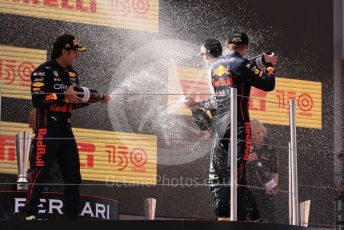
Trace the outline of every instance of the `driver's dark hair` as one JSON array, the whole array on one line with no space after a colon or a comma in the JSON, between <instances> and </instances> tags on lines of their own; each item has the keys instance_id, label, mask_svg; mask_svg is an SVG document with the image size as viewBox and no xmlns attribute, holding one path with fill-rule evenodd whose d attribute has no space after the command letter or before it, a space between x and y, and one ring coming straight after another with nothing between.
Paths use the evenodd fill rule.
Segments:
<instances>
[{"instance_id":1,"label":"driver's dark hair","mask_svg":"<svg viewBox=\"0 0 344 230\"><path fill-rule=\"evenodd\" d=\"M244 47L248 45L249 44L231 44L232 46L232 50L240 50L244 48ZM229 42L228 44L230 44Z\"/></svg>"},{"instance_id":2,"label":"driver's dark hair","mask_svg":"<svg viewBox=\"0 0 344 230\"><path fill-rule=\"evenodd\" d=\"M54 60L62 55L62 49L53 49L50 56L52 61L53 60Z\"/></svg>"},{"instance_id":3,"label":"driver's dark hair","mask_svg":"<svg viewBox=\"0 0 344 230\"><path fill-rule=\"evenodd\" d=\"M54 60L62 55L62 50L64 49L68 51L72 50L71 49L61 48L55 48L54 50L53 48L51 55L50 54L51 60Z\"/></svg>"}]
</instances>

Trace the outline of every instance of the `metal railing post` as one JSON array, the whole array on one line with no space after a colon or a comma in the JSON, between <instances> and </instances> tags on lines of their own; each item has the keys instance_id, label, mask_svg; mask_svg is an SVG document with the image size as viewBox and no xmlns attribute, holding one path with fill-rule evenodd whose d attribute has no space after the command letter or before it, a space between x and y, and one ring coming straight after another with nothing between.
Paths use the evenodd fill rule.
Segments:
<instances>
[{"instance_id":1,"label":"metal railing post","mask_svg":"<svg viewBox=\"0 0 344 230\"><path fill-rule=\"evenodd\" d=\"M230 199L231 211L230 216L232 221L237 221L237 89L235 88L231 88L231 107L230 105L231 113L231 129L230 140L231 138L230 151L228 151L228 155L229 153L228 159L231 159L231 178L230 183L231 195Z\"/></svg>"},{"instance_id":2,"label":"metal railing post","mask_svg":"<svg viewBox=\"0 0 344 230\"><path fill-rule=\"evenodd\" d=\"M299 206L298 195L298 182L297 161L297 148L296 127L296 109L295 102L294 100L290 100L290 126L291 148L291 154L290 158L291 166L291 172L292 176L291 180L292 200L292 224L295 225L300 226Z\"/></svg>"}]
</instances>

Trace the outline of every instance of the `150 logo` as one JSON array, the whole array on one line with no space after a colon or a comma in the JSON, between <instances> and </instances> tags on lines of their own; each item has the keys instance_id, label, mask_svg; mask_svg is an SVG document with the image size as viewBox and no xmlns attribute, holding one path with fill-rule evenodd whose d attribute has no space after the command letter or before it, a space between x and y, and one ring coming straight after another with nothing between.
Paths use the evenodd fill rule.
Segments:
<instances>
[{"instance_id":1,"label":"150 logo","mask_svg":"<svg viewBox=\"0 0 344 230\"><path fill-rule=\"evenodd\" d=\"M37 68L37 66L43 63L47 60L47 50L42 50L23 48L10 46L0 45L0 88L2 88L2 96L16 98L27 99L31 99L31 94L30 90L31 82L31 75L33 71ZM41 87L43 83L39 82L37 79L40 79L44 77L44 73L40 72L35 73L36 81L34 87Z\"/></svg>"}]
</instances>

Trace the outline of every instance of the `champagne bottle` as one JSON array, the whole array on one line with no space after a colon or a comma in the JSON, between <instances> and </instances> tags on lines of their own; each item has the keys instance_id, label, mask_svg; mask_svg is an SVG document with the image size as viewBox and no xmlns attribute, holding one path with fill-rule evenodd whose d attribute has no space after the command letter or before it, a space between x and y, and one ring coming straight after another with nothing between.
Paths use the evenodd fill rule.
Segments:
<instances>
[{"instance_id":1,"label":"champagne bottle","mask_svg":"<svg viewBox=\"0 0 344 230\"><path fill-rule=\"evenodd\" d=\"M212 127L212 120L208 114L207 115L206 111L196 106L192 108L191 109L193 119L194 117L195 122L200 129L203 130L207 130L211 131Z\"/></svg>"},{"instance_id":2,"label":"champagne bottle","mask_svg":"<svg viewBox=\"0 0 344 230\"><path fill-rule=\"evenodd\" d=\"M97 91L93 89L91 89L87 87L74 86L74 90L77 92L79 92L77 95L82 98L82 102L85 103L95 103L100 101L105 98L104 94L101 94Z\"/></svg>"},{"instance_id":3,"label":"champagne bottle","mask_svg":"<svg viewBox=\"0 0 344 230\"><path fill-rule=\"evenodd\" d=\"M251 61L261 70L266 70L270 73L274 71L273 65L269 62L266 62L264 56L264 54L259 54L261 55L258 55L254 57L250 58L250 62ZM272 53L270 52L266 52L266 54L270 55Z\"/></svg>"}]
</instances>

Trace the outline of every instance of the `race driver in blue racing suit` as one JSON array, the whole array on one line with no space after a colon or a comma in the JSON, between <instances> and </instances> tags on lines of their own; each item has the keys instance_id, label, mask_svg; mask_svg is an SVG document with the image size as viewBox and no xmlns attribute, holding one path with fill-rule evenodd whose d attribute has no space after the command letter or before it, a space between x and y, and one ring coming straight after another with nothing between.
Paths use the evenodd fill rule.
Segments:
<instances>
[{"instance_id":1,"label":"race driver in blue racing suit","mask_svg":"<svg viewBox=\"0 0 344 230\"><path fill-rule=\"evenodd\" d=\"M248 49L249 39L246 33L242 32L233 32L229 37L227 47L231 52L219 58L213 65L211 72L211 81L215 91L217 108L213 119L214 137L213 147L211 153L210 172L209 179L210 187L214 197L215 214L218 220L230 220L230 189L229 185L230 179L230 161L228 158L228 150L230 147L230 88L233 87L237 88L237 165L238 193L237 197L238 205L238 220L242 221L246 220L247 212L246 201L245 197L246 193L246 163L249 156L251 145L251 130L249 112L249 99L252 86L265 91L272 91L275 87L275 78L273 72L267 66L277 64L277 58L273 53L270 55L264 54L252 61L244 57Z\"/></svg>"}]
</instances>

